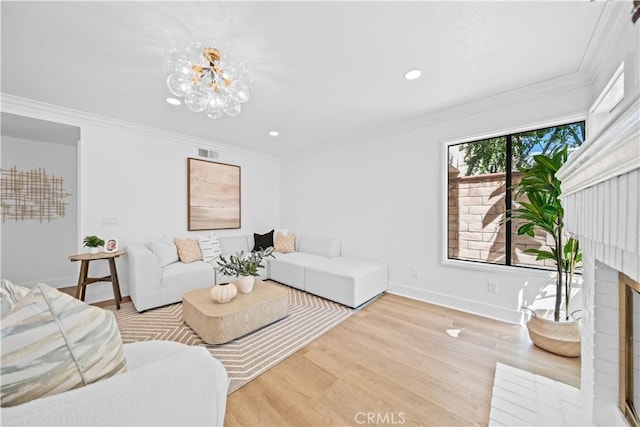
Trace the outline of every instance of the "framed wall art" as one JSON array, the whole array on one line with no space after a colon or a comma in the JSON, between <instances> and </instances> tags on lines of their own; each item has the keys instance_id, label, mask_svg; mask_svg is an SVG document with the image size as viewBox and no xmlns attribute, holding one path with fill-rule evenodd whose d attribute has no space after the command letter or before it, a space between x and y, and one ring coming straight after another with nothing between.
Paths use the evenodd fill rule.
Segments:
<instances>
[{"instance_id":1,"label":"framed wall art","mask_svg":"<svg viewBox=\"0 0 640 427\"><path fill-rule=\"evenodd\" d=\"M241 166L227 164L194 158L188 158L187 166L188 184L188 231L201 230L236 229L241 227Z\"/></svg>"},{"instance_id":2,"label":"framed wall art","mask_svg":"<svg viewBox=\"0 0 640 427\"><path fill-rule=\"evenodd\" d=\"M115 238L109 238L105 240L104 251L107 253L114 253L118 251L118 240Z\"/></svg>"}]
</instances>

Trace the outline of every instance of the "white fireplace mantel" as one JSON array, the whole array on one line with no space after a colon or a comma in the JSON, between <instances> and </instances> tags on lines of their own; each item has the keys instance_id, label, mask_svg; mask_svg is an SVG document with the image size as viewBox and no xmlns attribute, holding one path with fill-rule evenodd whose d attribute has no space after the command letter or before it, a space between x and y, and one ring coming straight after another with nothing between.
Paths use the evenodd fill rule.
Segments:
<instances>
[{"instance_id":1,"label":"white fireplace mantel","mask_svg":"<svg viewBox=\"0 0 640 427\"><path fill-rule=\"evenodd\" d=\"M599 132L582 145L568 160L556 175L561 181L562 193L561 197L565 210L565 230L578 238L585 253L637 280L640 275L640 98L637 98L621 111Z\"/></svg>"},{"instance_id":2,"label":"white fireplace mantel","mask_svg":"<svg viewBox=\"0 0 640 427\"><path fill-rule=\"evenodd\" d=\"M562 183L563 195L569 195L580 191L597 184L640 168L640 98L638 98L609 122L601 131L587 140L579 150L572 155L556 175Z\"/></svg>"}]
</instances>

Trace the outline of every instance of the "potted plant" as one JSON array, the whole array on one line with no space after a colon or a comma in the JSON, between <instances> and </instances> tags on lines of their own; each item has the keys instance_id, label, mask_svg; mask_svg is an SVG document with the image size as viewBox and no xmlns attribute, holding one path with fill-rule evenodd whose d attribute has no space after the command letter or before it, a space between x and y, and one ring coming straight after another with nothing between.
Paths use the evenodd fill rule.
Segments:
<instances>
[{"instance_id":1,"label":"potted plant","mask_svg":"<svg viewBox=\"0 0 640 427\"><path fill-rule=\"evenodd\" d=\"M527 324L530 336L534 344L546 350L567 356L580 356L580 333L577 321L571 317L570 304L571 286L576 268L582 260L582 254L577 240L569 236L564 243L564 210L560 200L561 190L560 183L555 174L566 161L568 156L568 145L563 145L554 150L550 155L539 154L533 157L533 166L519 169L523 175L521 181L514 186L516 198L524 196L527 198L517 202L520 206L510 210L506 220L517 219L521 221L516 234L534 237L536 229L546 231L552 238L552 243L546 248L537 249L531 248L524 251L536 255L536 260L552 260L556 266L556 289L553 319L545 319L544 311L532 310L532 317ZM560 312L564 295L564 313Z\"/></svg>"},{"instance_id":2,"label":"potted plant","mask_svg":"<svg viewBox=\"0 0 640 427\"><path fill-rule=\"evenodd\" d=\"M243 293L249 293L253 289L254 277L259 275L258 269L264 267L263 261L265 257L273 256L273 247L258 251L247 253L243 251L238 252L234 255L230 255L228 260L222 255L217 263L219 271L226 275L240 277L236 284L239 291Z\"/></svg>"},{"instance_id":3,"label":"potted plant","mask_svg":"<svg viewBox=\"0 0 640 427\"><path fill-rule=\"evenodd\" d=\"M84 238L83 243L84 246L89 248L89 253L93 254L97 254L99 251L99 247L103 247L105 243L104 240L94 235L89 235Z\"/></svg>"}]
</instances>

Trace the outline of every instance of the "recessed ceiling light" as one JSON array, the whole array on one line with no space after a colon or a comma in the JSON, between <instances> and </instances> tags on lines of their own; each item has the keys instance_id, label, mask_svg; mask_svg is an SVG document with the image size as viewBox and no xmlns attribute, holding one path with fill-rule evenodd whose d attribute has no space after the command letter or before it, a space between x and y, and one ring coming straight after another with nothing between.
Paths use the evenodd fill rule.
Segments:
<instances>
[{"instance_id":1,"label":"recessed ceiling light","mask_svg":"<svg viewBox=\"0 0 640 427\"><path fill-rule=\"evenodd\" d=\"M279 132L277 131L270 131L269 134L270 136L274 137L279 135Z\"/></svg>"},{"instance_id":2,"label":"recessed ceiling light","mask_svg":"<svg viewBox=\"0 0 640 427\"><path fill-rule=\"evenodd\" d=\"M422 73L423 72L419 69L417 68L408 71L404 74L404 78L408 80L414 80L420 77Z\"/></svg>"},{"instance_id":3,"label":"recessed ceiling light","mask_svg":"<svg viewBox=\"0 0 640 427\"><path fill-rule=\"evenodd\" d=\"M167 97L166 100L166 102L172 105L178 106L176 105L181 105L181 101L179 99L171 97Z\"/></svg>"}]
</instances>

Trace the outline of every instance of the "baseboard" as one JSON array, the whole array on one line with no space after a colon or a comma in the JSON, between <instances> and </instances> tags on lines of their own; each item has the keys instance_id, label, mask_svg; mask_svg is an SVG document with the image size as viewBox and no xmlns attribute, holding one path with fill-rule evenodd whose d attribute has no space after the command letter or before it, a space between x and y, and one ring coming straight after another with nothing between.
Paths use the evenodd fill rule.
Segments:
<instances>
[{"instance_id":1,"label":"baseboard","mask_svg":"<svg viewBox=\"0 0 640 427\"><path fill-rule=\"evenodd\" d=\"M410 287L399 283L389 282L389 287L387 292L393 294L449 308L481 316L513 324L523 325L523 317L521 312L517 310L511 310L496 306L482 303L475 301L416 288Z\"/></svg>"},{"instance_id":2,"label":"baseboard","mask_svg":"<svg viewBox=\"0 0 640 427\"><path fill-rule=\"evenodd\" d=\"M50 278L36 281L32 282L22 283L15 283L21 286L29 287L30 288L40 283L44 283L52 287L56 288L60 288L68 286L77 282L78 278L77 276L66 276L68 277Z\"/></svg>"},{"instance_id":3,"label":"baseboard","mask_svg":"<svg viewBox=\"0 0 640 427\"><path fill-rule=\"evenodd\" d=\"M100 307L105 307L115 305L115 298L108 299L99 301L86 301L88 304ZM75 297L76 290L76 286L58 288L59 291L63 292ZM122 299L121 304L127 302L131 301L130 296L123 296Z\"/></svg>"}]
</instances>

